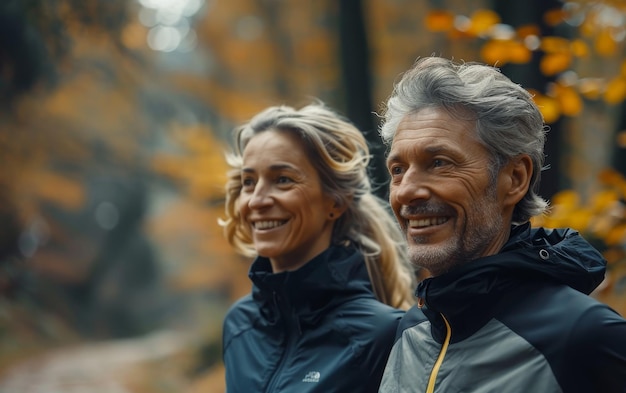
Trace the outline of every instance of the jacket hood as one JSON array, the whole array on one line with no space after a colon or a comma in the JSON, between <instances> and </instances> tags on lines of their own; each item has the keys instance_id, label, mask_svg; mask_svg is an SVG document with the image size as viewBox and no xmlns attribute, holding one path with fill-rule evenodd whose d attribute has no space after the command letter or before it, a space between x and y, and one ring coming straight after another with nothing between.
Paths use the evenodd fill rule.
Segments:
<instances>
[{"instance_id":1,"label":"jacket hood","mask_svg":"<svg viewBox=\"0 0 626 393\"><path fill-rule=\"evenodd\" d=\"M499 295L525 281L545 281L565 285L589 295L603 280L606 268L606 261L601 254L576 231L571 229L557 229L533 228L528 224L512 227L510 238L498 254L477 259L442 275L423 280L417 287L416 295L425 305L423 311L430 318L440 313L451 319L455 319L466 322L470 315L476 320L476 303L485 309L498 300Z\"/></svg>"},{"instance_id":2,"label":"jacket hood","mask_svg":"<svg viewBox=\"0 0 626 393\"><path fill-rule=\"evenodd\" d=\"M530 224L513 228L511 237L501 252L514 263L512 268L523 270L528 269L555 281L571 287L585 294L589 294L604 280L607 262L600 252L589 243L576 231L570 228L558 229L535 228L531 229Z\"/></svg>"}]
</instances>

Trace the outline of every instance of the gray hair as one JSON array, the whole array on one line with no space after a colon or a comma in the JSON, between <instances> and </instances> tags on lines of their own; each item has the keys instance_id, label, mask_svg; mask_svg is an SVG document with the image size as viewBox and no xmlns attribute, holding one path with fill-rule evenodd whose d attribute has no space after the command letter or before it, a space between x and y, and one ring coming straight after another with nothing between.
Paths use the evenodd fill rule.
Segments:
<instances>
[{"instance_id":1,"label":"gray hair","mask_svg":"<svg viewBox=\"0 0 626 393\"><path fill-rule=\"evenodd\" d=\"M429 107L443 108L456 118L475 121L477 136L490 153L492 164L489 169L492 179L507 162L521 154L526 154L532 159L533 171L528 191L515 207L511 222L518 224L528 221L531 217L542 214L547 210L548 203L537 194L544 161L544 147L546 132L542 115L529 92L513 82L496 68L479 63L456 63L450 60L438 57L427 57L418 60L401 78L387 102L384 119L379 131L384 143L390 146L400 122L407 115Z\"/></svg>"}]
</instances>

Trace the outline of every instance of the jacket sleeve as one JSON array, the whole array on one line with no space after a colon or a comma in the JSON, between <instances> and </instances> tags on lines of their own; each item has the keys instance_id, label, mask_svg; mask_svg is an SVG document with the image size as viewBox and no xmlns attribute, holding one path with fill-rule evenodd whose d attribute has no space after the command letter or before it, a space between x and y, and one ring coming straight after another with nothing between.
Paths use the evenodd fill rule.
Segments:
<instances>
[{"instance_id":1,"label":"jacket sleeve","mask_svg":"<svg viewBox=\"0 0 626 393\"><path fill-rule=\"evenodd\" d=\"M573 346L578 348L578 360L584 363L589 373L589 377L594 385L594 391L601 392L626 392L626 320L613 310L604 304L599 304L589 310L579 322L575 340L580 344Z\"/></svg>"}]
</instances>

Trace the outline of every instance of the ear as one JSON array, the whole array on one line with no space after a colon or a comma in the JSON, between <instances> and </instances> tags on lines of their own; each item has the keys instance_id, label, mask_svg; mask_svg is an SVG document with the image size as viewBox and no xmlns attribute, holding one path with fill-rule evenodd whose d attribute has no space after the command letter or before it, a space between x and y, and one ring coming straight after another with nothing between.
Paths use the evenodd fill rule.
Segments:
<instances>
[{"instance_id":1,"label":"ear","mask_svg":"<svg viewBox=\"0 0 626 393\"><path fill-rule=\"evenodd\" d=\"M343 215L343 213L347 210L348 204L349 203L351 203L351 197L350 200L345 202L346 203L342 203L339 201L333 201L328 213L328 217L331 221L335 221L336 220Z\"/></svg>"},{"instance_id":2,"label":"ear","mask_svg":"<svg viewBox=\"0 0 626 393\"><path fill-rule=\"evenodd\" d=\"M530 156L523 154L512 159L502 170L500 175L501 179L501 190L503 193L503 201L505 205L514 206L525 196L529 188L533 170L533 165Z\"/></svg>"}]
</instances>

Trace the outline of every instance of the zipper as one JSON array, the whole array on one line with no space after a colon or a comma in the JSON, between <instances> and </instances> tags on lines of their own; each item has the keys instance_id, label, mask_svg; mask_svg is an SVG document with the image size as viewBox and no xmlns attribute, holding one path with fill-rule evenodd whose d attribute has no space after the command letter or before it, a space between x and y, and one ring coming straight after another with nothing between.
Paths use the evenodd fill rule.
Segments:
<instances>
[{"instance_id":1,"label":"zipper","mask_svg":"<svg viewBox=\"0 0 626 393\"><path fill-rule=\"evenodd\" d=\"M266 392L274 392L283 368L290 357L295 347L298 337L293 331L292 327L293 323L290 318L288 313L284 310L290 309L288 305L283 305L283 308L279 307L279 302L280 300L278 294L274 291L273 298L275 304L280 311L285 327L284 331L286 336L285 339L285 347L283 351L279 362L267 386Z\"/></svg>"},{"instance_id":2,"label":"zipper","mask_svg":"<svg viewBox=\"0 0 626 393\"><path fill-rule=\"evenodd\" d=\"M451 328L449 323L443 314L440 314L442 317L446 327L446 336L443 343L438 357L432 369L427 387L426 393L434 393L435 389L435 384L437 376L442 364L448 348L450 342L451 336Z\"/></svg>"}]
</instances>

